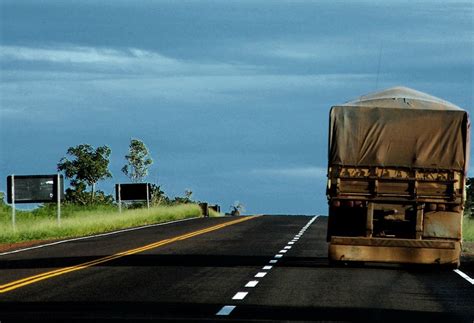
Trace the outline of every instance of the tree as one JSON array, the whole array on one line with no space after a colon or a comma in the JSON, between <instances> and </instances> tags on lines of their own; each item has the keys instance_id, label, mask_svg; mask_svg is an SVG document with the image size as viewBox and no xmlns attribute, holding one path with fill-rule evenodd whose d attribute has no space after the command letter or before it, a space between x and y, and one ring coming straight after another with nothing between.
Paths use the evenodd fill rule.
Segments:
<instances>
[{"instance_id":1,"label":"tree","mask_svg":"<svg viewBox=\"0 0 474 323\"><path fill-rule=\"evenodd\" d=\"M155 184L151 184L150 190L151 192L151 204L155 206L164 204L165 205L170 204L170 199L166 196L165 192L160 188L162 187Z\"/></svg>"},{"instance_id":2,"label":"tree","mask_svg":"<svg viewBox=\"0 0 474 323\"><path fill-rule=\"evenodd\" d=\"M113 177L108 169L109 163L109 158L112 150L106 146L102 146L95 149L90 145L86 144L82 144L75 147L71 147L67 150L67 154L75 157L71 160L64 156L60 161L57 166L58 171L64 171L65 177L72 180L71 182L72 186L77 188L79 194L85 191L85 184L91 187L90 198L90 202L93 203L95 198L96 189L96 185L99 180Z\"/></svg>"},{"instance_id":3,"label":"tree","mask_svg":"<svg viewBox=\"0 0 474 323\"><path fill-rule=\"evenodd\" d=\"M142 141L137 139L131 139L129 147L129 154L125 156L126 161L127 159L127 164L123 166L122 171L125 175L129 177L131 181L135 183L142 182L144 178L148 175L148 168L152 165L153 161L149 155L148 149Z\"/></svg>"},{"instance_id":4,"label":"tree","mask_svg":"<svg viewBox=\"0 0 474 323\"><path fill-rule=\"evenodd\" d=\"M233 216L238 216L242 213L240 212L244 212L244 206L241 202L237 201L235 201L231 207L231 213L229 213Z\"/></svg>"},{"instance_id":5,"label":"tree","mask_svg":"<svg viewBox=\"0 0 474 323\"><path fill-rule=\"evenodd\" d=\"M177 196L171 201L173 205L174 204L183 204L194 203L196 202L192 200L192 197L193 193L191 189L186 189L184 193L184 197L181 197Z\"/></svg>"}]
</instances>

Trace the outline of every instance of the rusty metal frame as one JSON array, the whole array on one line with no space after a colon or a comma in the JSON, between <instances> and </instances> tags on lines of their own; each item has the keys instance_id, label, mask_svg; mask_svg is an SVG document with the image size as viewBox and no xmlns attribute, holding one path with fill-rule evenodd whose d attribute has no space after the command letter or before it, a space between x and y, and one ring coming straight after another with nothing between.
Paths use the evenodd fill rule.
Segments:
<instances>
[{"instance_id":1,"label":"rusty metal frame","mask_svg":"<svg viewBox=\"0 0 474 323\"><path fill-rule=\"evenodd\" d=\"M328 252L330 260L348 262L354 261L359 262L374 262L416 264L430 264L447 265L455 267L459 266L461 247L461 241L437 240L390 239L383 238L351 237L332 237Z\"/></svg>"},{"instance_id":2,"label":"rusty metal frame","mask_svg":"<svg viewBox=\"0 0 474 323\"><path fill-rule=\"evenodd\" d=\"M426 264L446 264L458 266L460 257L461 245L460 233L442 237L434 235L424 236L425 231L425 208L428 203L443 204L453 212L461 214L465 197L464 186L465 174L457 170L439 169L421 169L393 167L369 167L349 165L333 165L328 167L328 179L327 196L332 206L334 201L349 201L353 200L362 202L366 209L365 230L359 237L338 237L327 235L330 240L329 249L330 260L341 261L385 262ZM374 213L378 206L385 204L412 204L415 211L413 222L413 239L374 237ZM452 221L442 225L454 225Z\"/></svg>"}]
</instances>

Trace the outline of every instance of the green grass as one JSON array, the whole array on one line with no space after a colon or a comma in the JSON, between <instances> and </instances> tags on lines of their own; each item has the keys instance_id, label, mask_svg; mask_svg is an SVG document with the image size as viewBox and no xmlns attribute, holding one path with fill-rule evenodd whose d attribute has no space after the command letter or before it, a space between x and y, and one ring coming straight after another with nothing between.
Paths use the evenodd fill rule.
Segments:
<instances>
[{"instance_id":1,"label":"green grass","mask_svg":"<svg viewBox=\"0 0 474 323\"><path fill-rule=\"evenodd\" d=\"M474 241L474 218L465 216L463 220L463 240L466 241Z\"/></svg>"},{"instance_id":2,"label":"green grass","mask_svg":"<svg viewBox=\"0 0 474 323\"><path fill-rule=\"evenodd\" d=\"M133 209L125 210L121 213L118 212L116 207L110 206L90 207L66 206L62 207L62 211L61 226L58 226L54 207L45 207L30 211L17 211L16 218L16 230L13 230L11 220L11 213L6 209L0 210L0 243L10 243L34 240L46 240L84 236L132 227L188 218L201 216L201 210L197 204L183 204L174 206L160 206L147 209Z\"/></svg>"},{"instance_id":3,"label":"green grass","mask_svg":"<svg viewBox=\"0 0 474 323\"><path fill-rule=\"evenodd\" d=\"M209 209L209 215L210 217L214 217L223 216L223 214L215 211L213 209Z\"/></svg>"}]
</instances>

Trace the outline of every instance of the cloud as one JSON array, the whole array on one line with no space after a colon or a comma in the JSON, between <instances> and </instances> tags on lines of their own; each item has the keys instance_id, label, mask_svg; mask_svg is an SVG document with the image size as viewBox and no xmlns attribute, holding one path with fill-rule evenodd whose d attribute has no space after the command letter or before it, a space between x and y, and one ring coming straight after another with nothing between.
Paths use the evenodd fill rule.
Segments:
<instances>
[{"instance_id":1,"label":"cloud","mask_svg":"<svg viewBox=\"0 0 474 323\"><path fill-rule=\"evenodd\" d=\"M307 64L311 61L311 63L332 64L336 63L347 68L347 62L356 62L360 64L369 61L377 60L380 53L394 61L404 60L417 65L421 64L426 65L440 62L438 57L431 57L441 55L448 62L473 62L472 51L472 42L473 36L472 32L457 32L456 38L443 37L435 38L429 35L411 35L409 39L403 39L396 33L382 35L370 35L362 39L353 39L345 37L313 38L290 40L285 39L257 42L250 42L243 45L247 53L263 57L283 59L295 62L301 61ZM417 52L425 58L422 62L413 52Z\"/></svg>"},{"instance_id":2,"label":"cloud","mask_svg":"<svg viewBox=\"0 0 474 323\"><path fill-rule=\"evenodd\" d=\"M281 58L300 60L314 60L318 61L337 60L343 57L352 57L370 55L373 51L373 46L369 46L370 44L358 42L349 39L332 37L327 39L317 38L319 39L311 39L287 40L285 39L248 43L243 46L247 51L258 55Z\"/></svg>"},{"instance_id":3,"label":"cloud","mask_svg":"<svg viewBox=\"0 0 474 323\"><path fill-rule=\"evenodd\" d=\"M310 178L319 179L326 178L327 169L322 167L297 167L293 168L284 168L262 169L254 169L249 172L253 175L262 176L280 177L301 178Z\"/></svg>"},{"instance_id":4,"label":"cloud","mask_svg":"<svg viewBox=\"0 0 474 323\"><path fill-rule=\"evenodd\" d=\"M42 61L58 63L101 63L120 64L136 57L145 56L144 53L134 50L129 50L128 53L110 49L100 49L88 47L75 47L50 49L46 48L34 48L14 46L1 46L0 57L3 59L7 59L27 61Z\"/></svg>"},{"instance_id":5,"label":"cloud","mask_svg":"<svg viewBox=\"0 0 474 323\"><path fill-rule=\"evenodd\" d=\"M0 60L4 62L27 62L35 64L45 67L45 64L53 64L57 65L64 70L77 70L82 73L91 71L102 72L108 72L116 74L131 74L190 75L200 74L209 75L234 74L240 69L250 71L257 68L250 66L225 63L188 61L168 57L157 52L136 48L116 49L110 48L75 46L37 47L7 46L0 46Z\"/></svg>"},{"instance_id":6,"label":"cloud","mask_svg":"<svg viewBox=\"0 0 474 323\"><path fill-rule=\"evenodd\" d=\"M347 83L363 83L374 78L372 74L327 73L299 75L278 73L267 70L265 66L259 67L244 64L220 62L204 62L197 60L182 60L166 56L160 53L137 48L120 49L61 45L53 47L0 46L0 59L3 68L0 86L3 107L9 111L3 115L32 117L36 114L59 109L64 112L78 108L91 110L115 108L119 105L149 103L154 105L162 103L221 105L226 106L252 102L253 105L265 102L274 102L278 96L292 102L302 94L311 95L318 91L337 88Z\"/></svg>"}]
</instances>

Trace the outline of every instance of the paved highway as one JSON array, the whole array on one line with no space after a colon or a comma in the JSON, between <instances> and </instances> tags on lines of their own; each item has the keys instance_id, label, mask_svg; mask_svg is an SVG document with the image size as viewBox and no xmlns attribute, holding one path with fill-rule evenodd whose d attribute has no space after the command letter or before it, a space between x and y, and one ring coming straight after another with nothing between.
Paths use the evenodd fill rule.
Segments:
<instances>
[{"instance_id":1,"label":"paved highway","mask_svg":"<svg viewBox=\"0 0 474 323\"><path fill-rule=\"evenodd\" d=\"M318 321L456 321L474 322L474 285L453 271L433 268L384 265L356 267L330 267L327 262L326 217L286 216L260 216L251 217L202 218L76 241L0 256L0 321L77 321L112 320L146 321L156 319L189 321L194 320L264 321L287 320ZM473 268L468 263L462 269L469 277L474 277Z\"/></svg>"}]
</instances>

